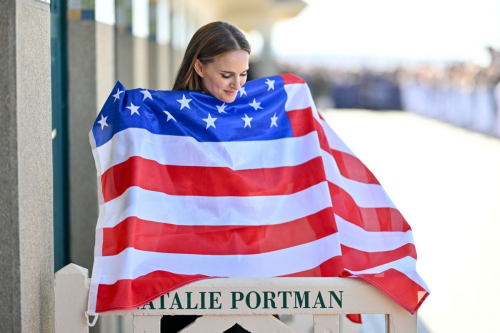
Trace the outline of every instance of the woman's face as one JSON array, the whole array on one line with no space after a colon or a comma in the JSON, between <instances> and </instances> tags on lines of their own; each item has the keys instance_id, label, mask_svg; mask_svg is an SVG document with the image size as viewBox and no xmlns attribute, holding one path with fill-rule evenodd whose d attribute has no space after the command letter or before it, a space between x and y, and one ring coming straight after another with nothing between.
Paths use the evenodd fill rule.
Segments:
<instances>
[{"instance_id":1,"label":"woman's face","mask_svg":"<svg viewBox=\"0 0 500 333\"><path fill-rule=\"evenodd\" d=\"M247 75L249 59L249 55L247 51L243 50L235 50L223 55L216 57L212 62L204 64L199 60L197 58L195 65L195 70L202 79L205 89L216 98L223 102L230 103L234 101L241 86L243 86L247 79Z\"/></svg>"}]
</instances>

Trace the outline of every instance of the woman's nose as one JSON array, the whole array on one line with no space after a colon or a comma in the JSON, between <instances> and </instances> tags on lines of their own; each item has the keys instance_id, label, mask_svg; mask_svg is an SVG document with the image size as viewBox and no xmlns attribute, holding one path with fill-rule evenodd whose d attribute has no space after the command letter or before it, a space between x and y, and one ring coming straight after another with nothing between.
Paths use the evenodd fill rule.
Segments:
<instances>
[{"instance_id":1,"label":"woman's nose","mask_svg":"<svg viewBox=\"0 0 500 333\"><path fill-rule=\"evenodd\" d=\"M233 87L235 90L239 90L241 88L240 81L238 77L236 77L233 83Z\"/></svg>"}]
</instances>

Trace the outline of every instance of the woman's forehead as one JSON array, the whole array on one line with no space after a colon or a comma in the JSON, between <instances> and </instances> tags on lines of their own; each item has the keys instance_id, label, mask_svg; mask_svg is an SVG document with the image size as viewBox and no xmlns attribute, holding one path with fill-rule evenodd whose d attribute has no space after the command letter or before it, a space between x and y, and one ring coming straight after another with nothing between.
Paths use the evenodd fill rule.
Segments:
<instances>
[{"instance_id":1,"label":"woman's forehead","mask_svg":"<svg viewBox=\"0 0 500 333\"><path fill-rule=\"evenodd\" d=\"M249 61L249 55L247 51L243 50L235 50L222 55L215 58L213 63L217 70L225 71L238 72L243 72L247 70Z\"/></svg>"}]
</instances>

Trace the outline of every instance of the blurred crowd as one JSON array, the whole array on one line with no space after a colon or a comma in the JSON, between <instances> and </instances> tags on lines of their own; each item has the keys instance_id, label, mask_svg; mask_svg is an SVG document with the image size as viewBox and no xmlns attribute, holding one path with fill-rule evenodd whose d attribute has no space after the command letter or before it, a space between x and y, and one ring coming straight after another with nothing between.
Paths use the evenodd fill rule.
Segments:
<instances>
[{"instance_id":1,"label":"blurred crowd","mask_svg":"<svg viewBox=\"0 0 500 333\"><path fill-rule=\"evenodd\" d=\"M444 65L433 65L427 64L414 67L401 67L390 70L380 70L365 68L350 70L335 68L306 68L298 66L284 68L285 71L290 71L304 78L309 85L319 108L359 108L375 110L403 110L416 113L489 135L500 137L500 52L488 47L491 58L490 66L483 67L470 63L460 63Z\"/></svg>"},{"instance_id":2,"label":"blurred crowd","mask_svg":"<svg viewBox=\"0 0 500 333\"><path fill-rule=\"evenodd\" d=\"M499 73L494 67L482 68L478 66L469 64L462 64L441 69L425 66L413 71L402 71L399 80L403 109L438 119L462 127L490 135L496 135L500 137L500 96Z\"/></svg>"}]
</instances>

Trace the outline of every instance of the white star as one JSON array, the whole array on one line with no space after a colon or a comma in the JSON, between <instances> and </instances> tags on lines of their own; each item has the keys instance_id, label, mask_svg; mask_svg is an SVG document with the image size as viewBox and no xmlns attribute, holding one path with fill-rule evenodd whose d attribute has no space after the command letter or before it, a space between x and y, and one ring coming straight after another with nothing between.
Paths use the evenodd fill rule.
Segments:
<instances>
[{"instance_id":1,"label":"white star","mask_svg":"<svg viewBox=\"0 0 500 333\"><path fill-rule=\"evenodd\" d=\"M208 114L208 118L202 119L203 120L207 123L206 129L207 129L211 126L215 128L216 128L214 122L215 124L215 122L217 118L212 118L210 114Z\"/></svg>"},{"instance_id":2,"label":"white star","mask_svg":"<svg viewBox=\"0 0 500 333\"><path fill-rule=\"evenodd\" d=\"M125 107L131 110L131 117L134 113L138 113L136 114L140 115L138 111L138 109L141 107L137 106L136 106L132 103L131 102L131 106Z\"/></svg>"},{"instance_id":3,"label":"white star","mask_svg":"<svg viewBox=\"0 0 500 333\"><path fill-rule=\"evenodd\" d=\"M249 103L250 106L254 107L255 110L262 109L264 108L260 107L261 102L260 104L260 102L256 102L255 97L252 103Z\"/></svg>"},{"instance_id":4,"label":"white star","mask_svg":"<svg viewBox=\"0 0 500 333\"><path fill-rule=\"evenodd\" d=\"M278 127L277 123L276 122L278 118L277 116L276 118L276 112L273 117L269 118L271 119L271 126L269 127L273 127L273 125L277 127Z\"/></svg>"},{"instance_id":5,"label":"white star","mask_svg":"<svg viewBox=\"0 0 500 333\"><path fill-rule=\"evenodd\" d=\"M266 79L266 82L264 83L268 84L269 88L268 86L268 91L272 89L274 90L274 86L275 80L272 80Z\"/></svg>"},{"instance_id":6,"label":"white star","mask_svg":"<svg viewBox=\"0 0 500 333\"><path fill-rule=\"evenodd\" d=\"M190 99L186 99L184 94L183 93L183 98L181 100L177 100L177 101L182 104L181 105L180 109L181 111L184 107L188 107L186 108L190 109L189 102L192 100Z\"/></svg>"},{"instance_id":7,"label":"white star","mask_svg":"<svg viewBox=\"0 0 500 333\"><path fill-rule=\"evenodd\" d=\"M119 95L125 91L120 91L120 90L118 87L117 93L114 95L112 96L115 97L114 102L118 99L120 99L120 96Z\"/></svg>"},{"instance_id":8,"label":"white star","mask_svg":"<svg viewBox=\"0 0 500 333\"><path fill-rule=\"evenodd\" d=\"M148 90L141 90L143 91L139 91L144 95L143 101L147 98L151 98L149 99L153 100L151 94Z\"/></svg>"},{"instance_id":9,"label":"white star","mask_svg":"<svg viewBox=\"0 0 500 333\"><path fill-rule=\"evenodd\" d=\"M163 111L166 115L167 113L167 122L171 119L173 119L175 121L177 120L167 111Z\"/></svg>"},{"instance_id":10,"label":"white star","mask_svg":"<svg viewBox=\"0 0 500 333\"><path fill-rule=\"evenodd\" d=\"M107 117L104 117L101 113L101 119L97 122L101 125L101 129L102 131L105 126L107 126L105 127L110 126L106 123Z\"/></svg>"},{"instance_id":11,"label":"white star","mask_svg":"<svg viewBox=\"0 0 500 333\"><path fill-rule=\"evenodd\" d=\"M244 95L248 95L247 94L245 90L245 87L241 87L239 91L240 93L240 97Z\"/></svg>"},{"instance_id":12,"label":"white star","mask_svg":"<svg viewBox=\"0 0 500 333\"><path fill-rule=\"evenodd\" d=\"M225 110L225 108L228 106L224 104L226 103L223 103L223 104L219 106L220 105L216 105L217 109L219 113L226 113Z\"/></svg>"},{"instance_id":13,"label":"white star","mask_svg":"<svg viewBox=\"0 0 500 333\"><path fill-rule=\"evenodd\" d=\"M248 117L245 113L245 117L240 119L243 119L245 123L244 128L248 127L247 126L251 128L251 124L250 122L254 119L250 117Z\"/></svg>"}]
</instances>

